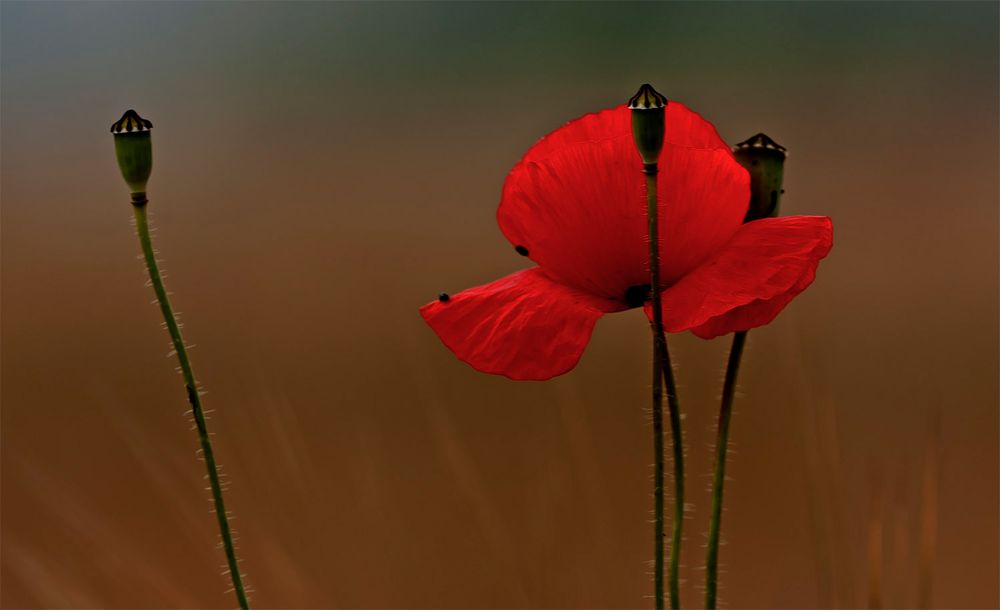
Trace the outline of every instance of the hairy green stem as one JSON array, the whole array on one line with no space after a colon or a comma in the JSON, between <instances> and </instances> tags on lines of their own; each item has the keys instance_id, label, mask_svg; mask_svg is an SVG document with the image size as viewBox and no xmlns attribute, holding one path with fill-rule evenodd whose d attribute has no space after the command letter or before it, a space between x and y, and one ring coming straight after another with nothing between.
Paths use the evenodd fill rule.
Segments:
<instances>
[{"instance_id":1,"label":"hairy green stem","mask_svg":"<svg viewBox=\"0 0 1000 610\"><path fill-rule=\"evenodd\" d=\"M684 508L683 453L678 400L663 323L661 296L657 186L656 176L658 171L657 165L646 163L643 170L646 176L648 230L649 234L652 311L651 325L654 351L653 363L652 408L654 439L654 595L657 610L664 608L664 457L663 422L663 385L666 384L673 445L675 477L675 506L668 580L671 608L680 609L679 567Z\"/></svg>"},{"instance_id":2,"label":"hairy green stem","mask_svg":"<svg viewBox=\"0 0 1000 610\"><path fill-rule=\"evenodd\" d=\"M683 524L685 516L685 498L684 459L679 401L670 357L665 335L661 335L663 359L663 367L662 371L666 386L671 430L674 467L675 501L674 506L674 518L672 528L672 541L670 561L670 589L671 607L676 610L680 608L679 573Z\"/></svg>"},{"instance_id":3,"label":"hairy green stem","mask_svg":"<svg viewBox=\"0 0 1000 610\"><path fill-rule=\"evenodd\" d=\"M663 610L664 606L664 448L662 398L663 377L662 372L663 361L659 342L655 338L655 328L654 326L653 359L652 413L654 440L654 578L654 596L656 610Z\"/></svg>"},{"instance_id":4,"label":"hairy green stem","mask_svg":"<svg viewBox=\"0 0 1000 610\"><path fill-rule=\"evenodd\" d=\"M159 271L149 231L146 207L148 201L144 193L132 193L132 200L137 232L145 261L156 297L179 362L188 399L191 405L203 456L208 473L215 510L235 594L241 609L247 610L249 606L236 555L229 521L224 503L218 471L196 382L184 342Z\"/></svg>"},{"instance_id":5,"label":"hairy green stem","mask_svg":"<svg viewBox=\"0 0 1000 610\"><path fill-rule=\"evenodd\" d=\"M728 448L728 438L737 377L747 331L738 331L734 335L726 371L718 423L715 464L713 473L712 504L709 528L706 562L706 585L705 608L711 610L716 609L718 582L718 553L719 549L726 459Z\"/></svg>"}]
</instances>

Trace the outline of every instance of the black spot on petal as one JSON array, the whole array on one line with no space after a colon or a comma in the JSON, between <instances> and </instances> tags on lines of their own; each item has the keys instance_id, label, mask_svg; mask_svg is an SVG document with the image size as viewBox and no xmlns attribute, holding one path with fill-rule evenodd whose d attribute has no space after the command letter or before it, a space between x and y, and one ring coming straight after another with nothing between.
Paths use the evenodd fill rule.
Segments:
<instances>
[{"instance_id":1,"label":"black spot on petal","mask_svg":"<svg viewBox=\"0 0 1000 610\"><path fill-rule=\"evenodd\" d=\"M438 295L438 300L443 303L447 302L450 300L450 296L447 292L443 292Z\"/></svg>"}]
</instances>

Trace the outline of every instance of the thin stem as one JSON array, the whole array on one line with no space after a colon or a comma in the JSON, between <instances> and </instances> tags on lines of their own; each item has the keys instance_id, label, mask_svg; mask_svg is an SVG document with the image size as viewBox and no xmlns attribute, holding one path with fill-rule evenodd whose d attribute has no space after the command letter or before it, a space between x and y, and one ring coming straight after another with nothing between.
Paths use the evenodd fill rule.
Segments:
<instances>
[{"instance_id":1,"label":"thin stem","mask_svg":"<svg viewBox=\"0 0 1000 610\"><path fill-rule=\"evenodd\" d=\"M654 563L655 567L654 580L656 609L664 608L663 564L664 560L664 495L663 386L666 382L674 455L675 481L675 505L669 573L670 606L675 609L680 608L679 567L684 508L683 454L678 401L663 324L661 296L657 183L656 177L658 170L656 164L644 164L646 179L648 228L649 233L652 310L651 328L653 333L654 356L653 361L652 405L654 436Z\"/></svg>"},{"instance_id":2,"label":"thin stem","mask_svg":"<svg viewBox=\"0 0 1000 610\"><path fill-rule=\"evenodd\" d=\"M186 391L198 432L203 456L208 473L216 514L235 594L241 609L245 610L249 607L237 560L227 513L225 507L217 468L196 382L184 342L159 271L149 231L146 209L147 200L144 193L133 193L132 199L136 228L151 282L155 293L180 365Z\"/></svg>"},{"instance_id":3,"label":"thin stem","mask_svg":"<svg viewBox=\"0 0 1000 610\"><path fill-rule=\"evenodd\" d=\"M712 505L709 528L706 564L706 589L705 606L706 610L712 610L716 608L718 582L718 556L720 536L726 459L728 448L728 438L737 377L747 331L738 331L734 335L725 377L718 423L715 466L713 476Z\"/></svg>"},{"instance_id":4,"label":"thin stem","mask_svg":"<svg viewBox=\"0 0 1000 610\"><path fill-rule=\"evenodd\" d=\"M664 606L664 459L664 447L662 397L662 354L659 341L655 340L655 329L654 327L653 358L652 411L654 442L654 588L655 606L657 610L663 610Z\"/></svg>"},{"instance_id":5,"label":"thin stem","mask_svg":"<svg viewBox=\"0 0 1000 610\"><path fill-rule=\"evenodd\" d=\"M661 330L661 336L663 359L663 376L666 384L672 441L674 468L675 498L670 565L670 584L671 606L675 610L680 608L679 572L683 523L685 516L685 498L684 459L679 401L669 352L665 336Z\"/></svg>"}]
</instances>

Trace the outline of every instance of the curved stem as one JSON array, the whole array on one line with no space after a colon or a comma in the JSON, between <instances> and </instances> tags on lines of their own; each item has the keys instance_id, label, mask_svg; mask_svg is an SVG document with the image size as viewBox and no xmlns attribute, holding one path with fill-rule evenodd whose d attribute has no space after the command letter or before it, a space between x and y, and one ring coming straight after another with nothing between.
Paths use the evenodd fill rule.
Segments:
<instances>
[{"instance_id":1,"label":"curved stem","mask_svg":"<svg viewBox=\"0 0 1000 610\"><path fill-rule=\"evenodd\" d=\"M133 193L132 199L136 228L150 279L179 362L188 399L191 405L208 474L216 514L233 586L240 608L247 610L249 606L239 568L221 488L218 471L196 382L184 342L159 271L149 231L146 209L147 200L144 193Z\"/></svg>"},{"instance_id":2,"label":"curved stem","mask_svg":"<svg viewBox=\"0 0 1000 610\"><path fill-rule=\"evenodd\" d=\"M680 608L679 567L684 509L683 453L678 400L663 324L661 296L657 184L656 177L658 170L656 164L644 164L646 179L648 225L650 249L650 262L652 313L651 327L653 335L654 356L653 362L652 406L654 437L654 594L657 610L664 608L663 564L664 560L664 497L663 384L666 383L673 445L675 477L675 505L669 573L670 606L675 609Z\"/></svg>"},{"instance_id":3,"label":"curved stem","mask_svg":"<svg viewBox=\"0 0 1000 610\"><path fill-rule=\"evenodd\" d=\"M654 594L656 610L663 610L664 606L664 450L662 400L662 370L663 364L662 355L654 326L653 330L654 334L652 404L652 413L654 440Z\"/></svg>"},{"instance_id":4,"label":"curved stem","mask_svg":"<svg viewBox=\"0 0 1000 610\"><path fill-rule=\"evenodd\" d=\"M665 335L661 335L663 358L663 375L666 386L671 429L674 469L675 498L670 565L670 584L671 608L680 609L679 573L683 523L685 515L684 457L679 402L670 358Z\"/></svg>"},{"instance_id":5,"label":"curved stem","mask_svg":"<svg viewBox=\"0 0 1000 610\"><path fill-rule=\"evenodd\" d=\"M716 608L718 580L718 556L720 536L726 459L728 448L728 437L739 366L746 336L746 331L735 332L730 353L725 377L718 423L715 466L713 476L712 499L712 507L709 527L706 563L706 586L705 609L712 610Z\"/></svg>"}]
</instances>

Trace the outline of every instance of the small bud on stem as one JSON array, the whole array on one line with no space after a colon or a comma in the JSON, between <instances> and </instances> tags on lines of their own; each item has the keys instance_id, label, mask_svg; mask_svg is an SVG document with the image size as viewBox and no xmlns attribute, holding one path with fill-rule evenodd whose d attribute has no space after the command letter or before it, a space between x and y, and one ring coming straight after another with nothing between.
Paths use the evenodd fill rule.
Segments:
<instances>
[{"instance_id":1,"label":"small bud on stem","mask_svg":"<svg viewBox=\"0 0 1000 610\"><path fill-rule=\"evenodd\" d=\"M717 605L719 570L719 552L726 463L729 441L729 429L731 421L739 368L747 334L746 330L735 332L725 375L717 432L715 464L713 469L712 498L706 557L705 600L705 610L715 610ZM750 174L750 201L744 223L777 215L782 183L785 148L779 145L762 132L736 145L733 150L735 158Z\"/></svg>"},{"instance_id":2,"label":"small bud on stem","mask_svg":"<svg viewBox=\"0 0 1000 610\"><path fill-rule=\"evenodd\" d=\"M132 193L143 193L146 189L146 185L151 173L152 165L151 131L152 123L148 120L141 118L135 111L130 109L124 113L120 120L112 125L110 130L114 135L116 158L123 177Z\"/></svg>"},{"instance_id":3,"label":"small bud on stem","mask_svg":"<svg viewBox=\"0 0 1000 610\"><path fill-rule=\"evenodd\" d=\"M632 129L636 145L644 164L644 172L656 174L658 159L663 147L665 128L665 109L668 103L667 98L658 92L649 84L643 84L635 95L628 101L628 106L632 111Z\"/></svg>"},{"instance_id":4,"label":"small bud on stem","mask_svg":"<svg viewBox=\"0 0 1000 610\"><path fill-rule=\"evenodd\" d=\"M780 197L782 193L783 167L786 156L786 149L775 142L765 134L759 133L754 136L736 145L733 150L736 160L749 172L751 180L750 203L744 222L775 216L778 214Z\"/></svg>"},{"instance_id":5,"label":"small bud on stem","mask_svg":"<svg viewBox=\"0 0 1000 610\"><path fill-rule=\"evenodd\" d=\"M668 579L671 608L680 608L679 566L684 514L684 485L683 448L679 406L663 321L661 296L659 219L658 176L658 160L664 146L665 128L665 110L669 100L647 84L643 84L627 105L631 110L634 141L642 159L646 185L650 277L649 296L652 301L651 327L653 338L652 416L654 443L654 603L657 610L665 608L664 573L664 548L665 536L664 503L664 480L663 389L666 388L674 453L674 515ZM629 305L640 305L645 299L645 291L641 285L638 294L631 288L626 291L626 300Z\"/></svg>"},{"instance_id":6,"label":"small bud on stem","mask_svg":"<svg viewBox=\"0 0 1000 610\"><path fill-rule=\"evenodd\" d=\"M136 230L152 287L174 349L170 354L177 357L184 384L201 447L199 453L206 466L214 507L230 576L239 607L243 610L249 610L249 603L239 568L233 532L229 524L231 517L225 508L220 470L215 460L205 411L201 402L201 393L187 352L188 346L184 340L158 265L156 253L153 247L148 220L146 185L152 169L152 154L150 134L152 123L142 118L133 110L129 110L110 127L114 137L116 157L122 175L129 187Z\"/></svg>"}]
</instances>

